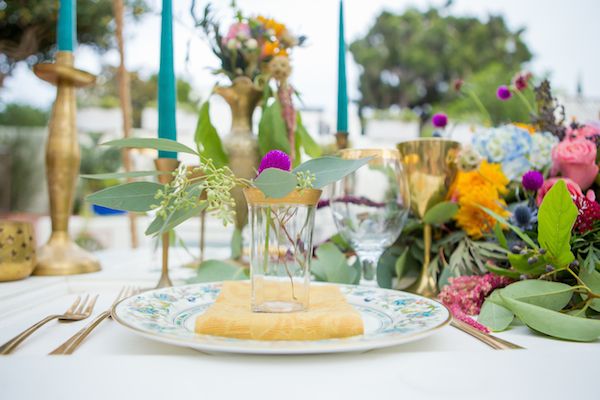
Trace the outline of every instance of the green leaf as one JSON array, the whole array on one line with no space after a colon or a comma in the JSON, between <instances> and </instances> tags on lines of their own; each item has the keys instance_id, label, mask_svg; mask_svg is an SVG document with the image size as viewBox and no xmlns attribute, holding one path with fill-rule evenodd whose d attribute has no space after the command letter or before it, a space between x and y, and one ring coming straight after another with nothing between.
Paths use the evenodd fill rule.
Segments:
<instances>
[{"instance_id":1,"label":"green leaf","mask_svg":"<svg viewBox=\"0 0 600 400\"><path fill-rule=\"evenodd\" d=\"M259 150L262 156L268 152L268 151L276 149L283 151L290 155L290 144L288 138L287 128L284 120L282 116L282 109L279 101L275 101L274 103L263 109L262 115L259 124L258 140Z\"/></svg>"},{"instance_id":2,"label":"green leaf","mask_svg":"<svg viewBox=\"0 0 600 400\"><path fill-rule=\"evenodd\" d=\"M545 272L545 268L548 262L545 256L538 256L538 261L533 264L528 264L529 255L513 254L508 254L508 259L511 265L514 269L522 274L526 274L530 277L537 277Z\"/></svg>"},{"instance_id":3,"label":"green leaf","mask_svg":"<svg viewBox=\"0 0 600 400\"><path fill-rule=\"evenodd\" d=\"M316 179L313 184L314 188L319 189L339 180L366 164L373 158L371 157L355 160L346 160L336 157L322 157L306 161L292 171L294 173L305 171L309 171L315 175Z\"/></svg>"},{"instance_id":4,"label":"green leaf","mask_svg":"<svg viewBox=\"0 0 600 400\"><path fill-rule=\"evenodd\" d=\"M94 193L86 197L86 200L91 203L110 208L135 212L145 212L151 210L152 206L159 202L154 198L158 190L163 189L163 185L151 182L132 182L124 184L110 187Z\"/></svg>"},{"instance_id":5,"label":"green leaf","mask_svg":"<svg viewBox=\"0 0 600 400\"><path fill-rule=\"evenodd\" d=\"M507 240L502 230L500 223L496 223L494 226L493 230L496 238L498 242L503 248L508 249L508 245Z\"/></svg>"},{"instance_id":6,"label":"green leaf","mask_svg":"<svg viewBox=\"0 0 600 400\"><path fill-rule=\"evenodd\" d=\"M218 260L206 260L199 265L196 276L188 280L188 283L194 283L211 282L229 280L243 280L248 279L248 273L246 269Z\"/></svg>"},{"instance_id":7,"label":"green leaf","mask_svg":"<svg viewBox=\"0 0 600 400\"><path fill-rule=\"evenodd\" d=\"M505 330L514 319L514 313L502 305L495 303L488 299L487 298L482 307L479 315L477 321L487 327L491 330L496 332Z\"/></svg>"},{"instance_id":8,"label":"green leaf","mask_svg":"<svg viewBox=\"0 0 600 400\"><path fill-rule=\"evenodd\" d=\"M584 268L581 268L579 274L580 279L596 294L600 294L600 272L593 270L588 270ZM600 311L600 299L596 298L591 301L590 308L596 311ZM588 298L584 295L584 299Z\"/></svg>"},{"instance_id":9,"label":"green leaf","mask_svg":"<svg viewBox=\"0 0 600 400\"><path fill-rule=\"evenodd\" d=\"M577 208L573 202L571 197L563 180L559 180L548 192L545 196L539 209L538 216L538 240L541 246L549 252L553 259L555 266L562 267L573 261L574 257L570 249L571 232L578 215Z\"/></svg>"},{"instance_id":10,"label":"green leaf","mask_svg":"<svg viewBox=\"0 0 600 400\"><path fill-rule=\"evenodd\" d=\"M243 241L241 229L235 228L233 233L232 236L230 245L231 253L231 257L232 259L236 259L242 256L243 248Z\"/></svg>"},{"instance_id":11,"label":"green leaf","mask_svg":"<svg viewBox=\"0 0 600 400\"><path fill-rule=\"evenodd\" d=\"M500 276L505 276L514 279L519 279L521 273L520 273L516 271L504 268L499 267L495 265L486 262L485 267L488 271Z\"/></svg>"},{"instance_id":12,"label":"green leaf","mask_svg":"<svg viewBox=\"0 0 600 400\"><path fill-rule=\"evenodd\" d=\"M342 252L332 243L324 243L318 247L315 253L317 258L311 262L311 271L318 280L335 283L350 284L355 284L360 278L360 267L356 268L356 263L352 266L348 265L346 258Z\"/></svg>"},{"instance_id":13,"label":"green leaf","mask_svg":"<svg viewBox=\"0 0 600 400\"><path fill-rule=\"evenodd\" d=\"M173 140L160 138L125 138L102 143L102 145L110 146L118 148L149 148L164 151L179 152L197 155L199 154L194 150L185 145Z\"/></svg>"},{"instance_id":14,"label":"green leaf","mask_svg":"<svg viewBox=\"0 0 600 400\"><path fill-rule=\"evenodd\" d=\"M210 108L209 101L205 101L200 108L198 120L194 137L194 140L199 150L201 156L205 158L211 159L216 167L219 168L228 164L228 158L225 152L220 138L215 127L213 125L210 118Z\"/></svg>"},{"instance_id":15,"label":"green leaf","mask_svg":"<svg viewBox=\"0 0 600 400\"><path fill-rule=\"evenodd\" d=\"M267 168L261 172L259 176L254 180L254 184L268 197L275 198L280 198L284 197L296 188L297 184L298 184L296 174L276 168Z\"/></svg>"},{"instance_id":16,"label":"green leaf","mask_svg":"<svg viewBox=\"0 0 600 400\"><path fill-rule=\"evenodd\" d=\"M83 174L79 176L85 179L108 180L116 179L133 178L141 177L156 176L166 174L170 174L170 172L164 171L141 171L123 172L111 173L89 174Z\"/></svg>"},{"instance_id":17,"label":"green leaf","mask_svg":"<svg viewBox=\"0 0 600 400\"><path fill-rule=\"evenodd\" d=\"M509 298L514 299L541 307L557 311L565 307L569 302L572 296L574 288L564 283L539 280L526 280L513 283L499 291L503 298Z\"/></svg>"},{"instance_id":18,"label":"green leaf","mask_svg":"<svg viewBox=\"0 0 600 400\"><path fill-rule=\"evenodd\" d=\"M308 156L314 158L322 156L322 149L314 140L303 125L301 116L300 112L297 112L296 140L300 139L302 147Z\"/></svg>"},{"instance_id":19,"label":"green leaf","mask_svg":"<svg viewBox=\"0 0 600 400\"><path fill-rule=\"evenodd\" d=\"M532 239L519 228L511 224L503 217L491 210L482 206L478 206L483 210L503 225L505 225L511 229L518 236L533 249L537 249L539 248Z\"/></svg>"},{"instance_id":20,"label":"green leaf","mask_svg":"<svg viewBox=\"0 0 600 400\"><path fill-rule=\"evenodd\" d=\"M199 215L202 210L206 207L206 203L199 203L196 207L185 209L179 209L168 215L166 219L158 215L150 224L145 233L147 235L158 235L169 231L175 228L182 223L191 218Z\"/></svg>"},{"instance_id":21,"label":"green leaf","mask_svg":"<svg viewBox=\"0 0 600 400\"><path fill-rule=\"evenodd\" d=\"M579 341L595 341L600 335L600 320L582 318L551 310L508 297L505 297L501 291L500 296L505 306L513 312L526 325L535 330L554 337L568 340Z\"/></svg>"},{"instance_id":22,"label":"green leaf","mask_svg":"<svg viewBox=\"0 0 600 400\"><path fill-rule=\"evenodd\" d=\"M457 203L449 201L445 201L437 204L430 209L426 212L423 218L423 222L430 224L435 225L443 224L451 220L457 212L459 207Z\"/></svg>"}]
</instances>

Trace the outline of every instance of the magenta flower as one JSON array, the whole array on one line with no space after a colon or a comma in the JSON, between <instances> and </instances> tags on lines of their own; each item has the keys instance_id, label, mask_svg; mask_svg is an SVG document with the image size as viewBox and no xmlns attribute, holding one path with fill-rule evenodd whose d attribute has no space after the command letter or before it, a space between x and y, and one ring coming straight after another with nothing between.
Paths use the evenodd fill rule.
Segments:
<instances>
[{"instance_id":1,"label":"magenta flower","mask_svg":"<svg viewBox=\"0 0 600 400\"><path fill-rule=\"evenodd\" d=\"M541 188L544 182L543 176L539 171L531 170L523 175L522 180L522 186L527 190L532 191L536 191Z\"/></svg>"},{"instance_id":2,"label":"magenta flower","mask_svg":"<svg viewBox=\"0 0 600 400\"><path fill-rule=\"evenodd\" d=\"M268 168L275 168L287 171L291 171L291 160L289 156L284 152L280 150L271 150L263 157L260 163L258 170L258 175L264 170Z\"/></svg>"},{"instance_id":3,"label":"magenta flower","mask_svg":"<svg viewBox=\"0 0 600 400\"><path fill-rule=\"evenodd\" d=\"M512 94L509 88L505 85L500 85L497 90L496 95L499 100L505 101L511 98Z\"/></svg>"},{"instance_id":4,"label":"magenta flower","mask_svg":"<svg viewBox=\"0 0 600 400\"><path fill-rule=\"evenodd\" d=\"M439 128L443 128L447 125L448 121L448 118L446 114L442 113L438 113L432 116L432 123L434 127Z\"/></svg>"},{"instance_id":5,"label":"magenta flower","mask_svg":"<svg viewBox=\"0 0 600 400\"><path fill-rule=\"evenodd\" d=\"M513 83L517 91L522 91L528 87L528 81L531 79L532 75L530 72L519 72L513 79Z\"/></svg>"}]
</instances>

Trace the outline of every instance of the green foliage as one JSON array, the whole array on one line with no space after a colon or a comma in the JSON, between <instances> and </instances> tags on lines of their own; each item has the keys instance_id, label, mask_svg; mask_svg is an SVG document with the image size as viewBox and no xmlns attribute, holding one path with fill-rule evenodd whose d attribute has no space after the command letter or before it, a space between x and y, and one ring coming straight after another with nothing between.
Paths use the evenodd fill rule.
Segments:
<instances>
[{"instance_id":1,"label":"green foliage","mask_svg":"<svg viewBox=\"0 0 600 400\"><path fill-rule=\"evenodd\" d=\"M498 297L498 290L495 290L487 301L486 300L482 306L480 313L477 319L479 323L484 325L493 331L502 331L506 329L514 319L514 313L502 305L501 299L492 302L492 296Z\"/></svg>"},{"instance_id":2,"label":"green foliage","mask_svg":"<svg viewBox=\"0 0 600 400\"><path fill-rule=\"evenodd\" d=\"M314 140L310 135L304 126L302 120L300 112L297 112L296 131L295 138L298 148L302 148L306 153L311 158L321 157L322 153L322 149ZM299 155L298 150L295 154Z\"/></svg>"},{"instance_id":3,"label":"green foliage","mask_svg":"<svg viewBox=\"0 0 600 400\"><path fill-rule=\"evenodd\" d=\"M386 10L378 16L366 35L351 44L350 51L361 68L359 87L361 94L359 109L366 108L385 109L395 105L418 110L423 121L427 118L430 105L438 105L453 98L450 85L453 79L460 78L469 80L473 74L486 69L491 64L499 64L506 73L517 71L523 63L531 59L531 54L521 37L524 30L510 31L502 16L490 15L486 21L473 17L451 15L451 10L431 8L424 11L409 7L403 14L398 15Z\"/></svg>"},{"instance_id":4,"label":"green foliage","mask_svg":"<svg viewBox=\"0 0 600 400\"><path fill-rule=\"evenodd\" d=\"M267 197L278 198L284 197L296 188L298 182L295 174L276 168L267 168L261 172L261 173L254 181L255 186L261 190Z\"/></svg>"},{"instance_id":5,"label":"green foliage","mask_svg":"<svg viewBox=\"0 0 600 400\"><path fill-rule=\"evenodd\" d=\"M199 203L191 208L178 208L167 212L166 217L159 214L155 218L144 233L149 236L152 235L158 236L166 232L172 231L175 228L182 223L191 218L199 215L201 211L205 209L207 205L206 203Z\"/></svg>"},{"instance_id":6,"label":"green foliage","mask_svg":"<svg viewBox=\"0 0 600 400\"><path fill-rule=\"evenodd\" d=\"M579 273L579 277L583 283L589 287L593 292L600 294L600 273L596 270L589 270L586 268L581 268ZM591 300L589 307L596 311L600 312L600 299L596 298L596 299ZM588 296L582 295L583 299L586 300Z\"/></svg>"},{"instance_id":7,"label":"green foliage","mask_svg":"<svg viewBox=\"0 0 600 400\"><path fill-rule=\"evenodd\" d=\"M336 157L322 157L307 161L295 168L292 172L296 173L309 171L314 174L316 178L314 184L313 183L314 188L321 189L329 184L337 181L350 174L370 161L372 157L355 160L346 160Z\"/></svg>"},{"instance_id":8,"label":"green foliage","mask_svg":"<svg viewBox=\"0 0 600 400\"><path fill-rule=\"evenodd\" d=\"M125 179L143 177L155 176L167 174L170 174L170 172L160 171L134 171L130 172L103 173L93 174L81 174L80 177L85 179L102 180Z\"/></svg>"},{"instance_id":9,"label":"green foliage","mask_svg":"<svg viewBox=\"0 0 600 400\"><path fill-rule=\"evenodd\" d=\"M163 185L151 182L133 182L110 187L94 193L86 197L87 202L115 209L136 212L146 212L152 209L152 206L157 205L156 195L157 191L163 189Z\"/></svg>"},{"instance_id":10,"label":"green foliage","mask_svg":"<svg viewBox=\"0 0 600 400\"><path fill-rule=\"evenodd\" d=\"M443 224L451 220L458 211L458 204L454 202L447 201L438 203L426 212L423 218L423 222L429 224Z\"/></svg>"},{"instance_id":11,"label":"green foliage","mask_svg":"<svg viewBox=\"0 0 600 400\"><path fill-rule=\"evenodd\" d=\"M198 155L196 151L176 141L160 138L124 138L102 143L102 145L111 146L115 148L147 148L162 151L180 152L189 154Z\"/></svg>"},{"instance_id":12,"label":"green foliage","mask_svg":"<svg viewBox=\"0 0 600 400\"><path fill-rule=\"evenodd\" d=\"M248 270L219 260L206 260L200 264L196 272L196 276L187 280L187 283L197 283L212 282L228 280L244 280L249 278Z\"/></svg>"},{"instance_id":13,"label":"green foliage","mask_svg":"<svg viewBox=\"0 0 600 400\"><path fill-rule=\"evenodd\" d=\"M542 248L546 249L551 257L552 264L558 267L563 267L575 259L570 249L571 231L578 215L578 211L572 200L565 183L563 180L559 180L550 190L546 195L539 209L538 218L538 240Z\"/></svg>"},{"instance_id":14,"label":"green foliage","mask_svg":"<svg viewBox=\"0 0 600 400\"><path fill-rule=\"evenodd\" d=\"M282 116L282 109L279 101L274 101L272 104L263 108L261 119L259 123L258 138L259 151L262 157L269 151L276 149L283 151L288 154L290 154L290 144L288 138L287 130L285 122Z\"/></svg>"},{"instance_id":15,"label":"green foliage","mask_svg":"<svg viewBox=\"0 0 600 400\"><path fill-rule=\"evenodd\" d=\"M6 1L1 3L5 6L0 9L0 37L2 37L2 53L4 57L0 57L0 87L2 82L1 75L9 74L17 62L24 61L30 66L40 62L50 60L55 53L57 19L59 2L52 0ZM113 21L113 5L111 0L98 0L94 1L77 2L77 39L79 44L90 46L98 52L104 52L115 47ZM145 0L125 0L124 3L127 16L137 19L149 10L149 6Z\"/></svg>"},{"instance_id":16,"label":"green foliage","mask_svg":"<svg viewBox=\"0 0 600 400\"><path fill-rule=\"evenodd\" d=\"M231 258L235 260L241 257L243 252L243 239L241 230L235 227L232 237L230 245L231 253Z\"/></svg>"},{"instance_id":17,"label":"green foliage","mask_svg":"<svg viewBox=\"0 0 600 400\"><path fill-rule=\"evenodd\" d=\"M9 103L4 106L4 109L0 113L0 125L5 126L35 126L44 127L47 125L49 117L49 112L29 105L14 103Z\"/></svg>"},{"instance_id":18,"label":"green foliage","mask_svg":"<svg viewBox=\"0 0 600 400\"><path fill-rule=\"evenodd\" d=\"M346 284L358 284L360 277L360 264L358 261L351 265L349 265L343 253L332 243L326 243L319 246L315 253L317 258L312 261L311 266L311 271L317 280L321 281Z\"/></svg>"},{"instance_id":19,"label":"green foliage","mask_svg":"<svg viewBox=\"0 0 600 400\"><path fill-rule=\"evenodd\" d=\"M211 159L217 168L224 166L228 164L228 158L225 152L220 138L210 119L210 105L208 101L206 101L201 106L194 138L198 151L202 157Z\"/></svg>"}]
</instances>

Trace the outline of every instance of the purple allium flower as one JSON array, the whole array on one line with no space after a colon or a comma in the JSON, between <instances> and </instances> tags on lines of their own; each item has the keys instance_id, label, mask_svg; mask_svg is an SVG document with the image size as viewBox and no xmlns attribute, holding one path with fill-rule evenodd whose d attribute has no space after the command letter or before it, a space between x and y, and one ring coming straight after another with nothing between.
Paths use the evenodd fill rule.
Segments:
<instances>
[{"instance_id":1,"label":"purple allium flower","mask_svg":"<svg viewBox=\"0 0 600 400\"><path fill-rule=\"evenodd\" d=\"M432 119L432 123L434 127L439 128L443 128L447 125L448 121L448 118L446 114L442 113L438 113L433 115Z\"/></svg>"},{"instance_id":2,"label":"purple allium flower","mask_svg":"<svg viewBox=\"0 0 600 400\"><path fill-rule=\"evenodd\" d=\"M505 101L511 98L512 94L509 88L505 85L500 85L497 90L496 95L499 100Z\"/></svg>"},{"instance_id":3,"label":"purple allium flower","mask_svg":"<svg viewBox=\"0 0 600 400\"><path fill-rule=\"evenodd\" d=\"M532 191L536 191L542 187L544 180L542 173L534 170L530 170L522 176L522 186L527 190Z\"/></svg>"},{"instance_id":4,"label":"purple allium flower","mask_svg":"<svg viewBox=\"0 0 600 400\"><path fill-rule=\"evenodd\" d=\"M280 150L271 150L263 157L260 163L258 170L258 175L264 170L268 168L275 168L287 171L291 171L291 160L289 156L284 152Z\"/></svg>"}]
</instances>

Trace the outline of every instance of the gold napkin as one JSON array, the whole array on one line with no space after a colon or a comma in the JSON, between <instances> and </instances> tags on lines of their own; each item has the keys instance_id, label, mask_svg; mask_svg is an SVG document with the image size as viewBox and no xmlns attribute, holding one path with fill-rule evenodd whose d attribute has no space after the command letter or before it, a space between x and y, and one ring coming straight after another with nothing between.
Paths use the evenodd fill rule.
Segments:
<instances>
[{"instance_id":1,"label":"gold napkin","mask_svg":"<svg viewBox=\"0 0 600 400\"><path fill-rule=\"evenodd\" d=\"M265 340L314 340L349 337L363 334L364 330L361 316L346 300L344 296L337 287L328 285L310 287L310 305L307 311L287 313L252 313L250 306L251 287L248 282L224 282L220 294L213 305L204 313L197 317L195 327L196 333L201 334L230 337L242 339Z\"/></svg>"}]
</instances>

